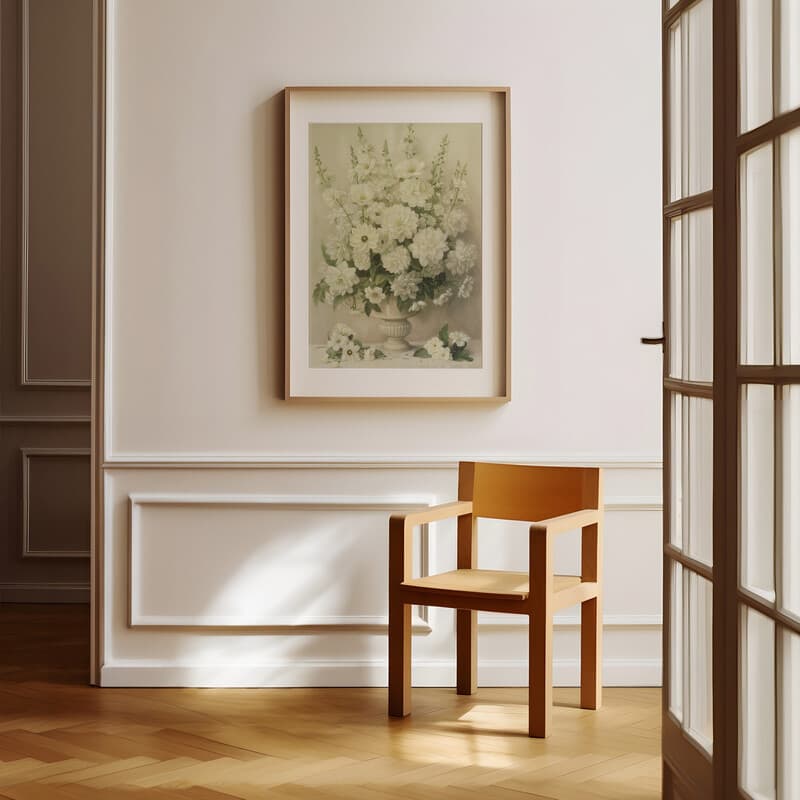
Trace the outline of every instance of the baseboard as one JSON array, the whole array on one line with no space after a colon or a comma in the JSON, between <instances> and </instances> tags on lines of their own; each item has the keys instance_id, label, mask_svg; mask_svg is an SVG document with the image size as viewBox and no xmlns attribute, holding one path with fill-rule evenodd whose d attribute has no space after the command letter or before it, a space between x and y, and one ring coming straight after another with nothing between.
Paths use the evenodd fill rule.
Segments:
<instances>
[{"instance_id":1,"label":"baseboard","mask_svg":"<svg viewBox=\"0 0 800 800\"><path fill-rule=\"evenodd\" d=\"M90 590L88 584L34 583L0 583L0 603L88 603L90 599Z\"/></svg>"},{"instance_id":2,"label":"baseboard","mask_svg":"<svg viewBox=\"0 0 800 800\"><path fill-rule=\"evenodd\" d=\"M101 673L101 685L105 687L214 687L247 688L330 687L384 687L387 683L386 661L376 659L359 661L331 660L288 661L257 665L176 665L154 662L121 662L104 666ZM661 686L661 659L611 659L603 663L603 685L608 686ZM479 686L526 686L528 679L527 662L520 660L488 660L478 663ZM423 687L455 686L455 665L453 660L415 662L412 673L413 685ZM579 682L579 661L575 659L555 659L553 678L555 686L577 686Z\"/></svg>"}]
</instances>

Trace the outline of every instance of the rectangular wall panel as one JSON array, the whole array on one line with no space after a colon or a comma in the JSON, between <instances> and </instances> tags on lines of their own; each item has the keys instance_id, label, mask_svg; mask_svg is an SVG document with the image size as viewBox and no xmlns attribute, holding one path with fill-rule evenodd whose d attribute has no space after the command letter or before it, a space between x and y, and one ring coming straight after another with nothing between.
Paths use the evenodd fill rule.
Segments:
<instances>
[{"instance_id":1,"label":"rectangular wall panel","mask_svg":"<svg viewBox=\"0 0 800 800\"><path fill-rule=\"evenodd\" d=\"M54 386L85 385L89 384L91 339L92 164L92 0L22 0L22 151L21 356L22 384Z\"/></svg>"},{"instance_id":2,"label":"rectangular wall panel","mask_svg":"<svg viewBox=\"0 0 800 800\"><path fill-rule=\"evenodd\" d=\"M23 557L75 557L88 558L90 531L90 449L54 448L22 449L22 488L23 510L22 523Z\"/></svg>"},{"instance_id":3,"label":"rectangular wall panel","mask_svg":"<svg viewBox=\"0 0 800 800\"><path fill-rule=\"evenodd\" d=\"M278 497L243 495L135 495L130 498L130 568L129 601L131 626L253 626L386 625L387 616L387 514L431 505L431 497L360 498ZM346 564L348 569L330 570L335 563Z\"/></svg>"}]
</instances>

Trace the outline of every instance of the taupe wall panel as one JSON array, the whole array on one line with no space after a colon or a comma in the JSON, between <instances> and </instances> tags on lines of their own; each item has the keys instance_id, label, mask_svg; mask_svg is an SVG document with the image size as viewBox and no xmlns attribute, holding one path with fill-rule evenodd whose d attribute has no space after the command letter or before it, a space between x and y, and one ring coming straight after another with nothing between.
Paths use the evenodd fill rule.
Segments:
<instances>
[{"instance_id":1,"label":"taupe wall panel","mask_svg":"<svg viewBox=\"0 0 800 800\"><path fill-rule=\"evenodd\" d=\"M85 557L89 556L90 522L90 455L87 449L49 448L24 449L21 453L22 462L23 522L23 555L27 557Z\"/></svg>"},{"instance_id":2,"label":"taupe wall panel","mask_svg":"<svg viewBox=\"0 0 800 800\"><path fill-rule=\"evenodd\" d=\"M26 557L22 451L88 451L90 439L89 423L90 395L88 386L58 383L64 379L87 380L90 366L90 338L91 222L90 218L91 76L91 3L87 0L31 0L28 6L31 37L29 82L30 140L25 140L22 0L0 0L0 301L0 601L88 600L89 558L63 555L86 549L89 511L88 458L84 455L30 457L29 548L58 554L46 557ZM25 220L24 156L29 152L30 217ZM27 292L23 291L27 250Z\"/></svg>"},{"instance_id":3,"label":"taupe wall panel","mask_svg":"<svg viewBox=\"0 0 800 800\"><path fill-rule=\"evenodd\" d=\"M3 489L0 493L0 518L3 524L0 530L0 589L9 584L33 583L37 584L80 583L88 585L88 558L26 558L23 554L23 505L22 450L31 448L86 448L89 436L82 425L3 424L0 428L0 477ZM31 508L31 515L37 538L44 536L41 525L42 515L57 514L59 506L74 518L69 527L76 527L75 510L70 511L59 488L55 486L48 492L43 483L45 477L38 465L34 469L32 485L36 503ZM65 544L59 541L58 532L54 530L47 535L47 543L57 549L64 549ZM88 474L86 490L86 513L88 518ZM80 481L80 476L73 474L69 481ZM81 459L76 459L75 469L79 471ZM63 474L64 468L56 471ZM39 504L45 504L44 511Z\"/></svg>"},{"instance_id":4,"label":"taupe wall panel","mask_svg":"<svg viewBox=\"0 0 800 800\"><path fill-rule=\"evenodd\" d=\"M0 0L0 98L0 177L0 315L0 419L5 415L76 415L87 417L90 409L89 389L22 387L21 382L21 301L22 149L22 46L22 0ZM90 270L90 264L80 264L81 275L75 280L79 284L86 280ZM86 365L90 358L88 344L84 343ZM87 332L90 324L87 317Z\"/></svg>"},{"instance_id":5,"label":"taupe wall panel","mask_svg":"<svg viewBox=\"0 0 800 800\"><path fill-rule=\"evenodd\" d=\"M92 0L23 0L22 11L22 158L22 365L24 382L56 384L90 379L91 319L92 40Z\"/></svg>"}]
</instances>

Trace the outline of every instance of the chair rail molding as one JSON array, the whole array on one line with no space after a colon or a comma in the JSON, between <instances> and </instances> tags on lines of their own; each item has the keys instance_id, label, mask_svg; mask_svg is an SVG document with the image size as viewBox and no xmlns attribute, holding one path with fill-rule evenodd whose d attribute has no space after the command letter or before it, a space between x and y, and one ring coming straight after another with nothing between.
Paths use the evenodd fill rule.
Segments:
<instances>
[{"instance_id":1,"label":"chair rail molding","mask_svg":"<svg viewBox=\"0 0 800 800\"><path fill-rule=\"evenodd\" d=\"M451 456L420 455L364 455L342 456L318 454L291 456L277 455L177 453L126 453L122 452L105 459L102 465L103 469L186 469L209 468L294 469L438 469L456 471L459 462ZM620 456L581 454L570 456L547 454L506 455L463 455L463 460L503 463L540 464L555 466L597 466L609 470L662 470L662 461L654 457Z\"/></svg>"}]
</instances>

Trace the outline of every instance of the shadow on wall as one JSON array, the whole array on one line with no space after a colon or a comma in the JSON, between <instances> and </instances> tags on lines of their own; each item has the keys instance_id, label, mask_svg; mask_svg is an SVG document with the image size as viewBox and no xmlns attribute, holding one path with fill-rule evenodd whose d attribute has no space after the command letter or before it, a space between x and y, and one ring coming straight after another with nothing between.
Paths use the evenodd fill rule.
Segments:
<instances>
[{"instance_id":1,"label":"shadow on wall","mask_svg":"<svg viewBox=\"0 0 800 800\"><path fill-rule=\"evenodd\" d=\"M283 399L284 393L284 242L284 92L279 92L257 107L252 116L252 133L253 227L256 261L254 268L254 301L256 308L258 355L259 385L262 389L262 405L269 405L268 399Z\"/></svg>"},{"instance_id":2,"label":"shadow on wall","mask_svg":"<svg viewBox=\"0 0 800 800\"><path fill-rule=\"evenodd\" d=\"M185 563L182 578L170 584L179 617L184 613L201 618L235 617L245 615L301 619L337 616L387 616L388 533L381 538L380 548L358 547L364 532L345 520L334 523L319 520L310 526L306 536L298 536L294 524L278 529L243 559L242 550L219 554L211 569L199 562L200 571L193 575L191 560ZM210 666L215 670L214 685L240 685L242 670L246 670L254 683L289 686L298 684L298 667L303 670L301 680L317 686L332 685L329 662L319 662L320 637L331 637L350 674L362 675L354 685L370 684L373 660L385 657L386 633L384 626L351 631L326 624L296 625L266 625L231 626L179 625L139 628L159 637L159 658L176 664L199 663L203 677ZM206 603L184 611L180 609L186 580L193 586L214 585L213 593L204 598ZM195 552L202 560L204 535L219 536L214 524L200 533ZM365 598L381 597L378 607L365 608ZM353 670L353 663L366 662L364 671ZM191 652L183 649L190 641ZM347 566L333 570L332 565ZM175 563L169 557L163 563Z\"/></svg>"}]
</instances>

